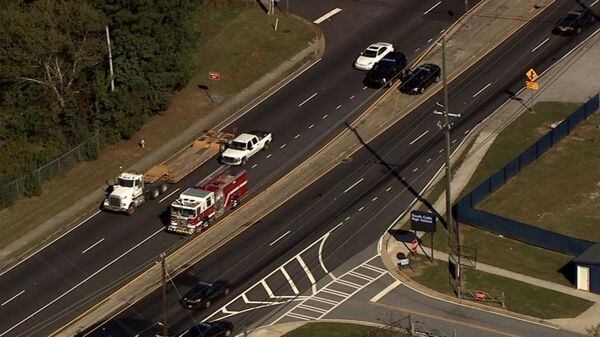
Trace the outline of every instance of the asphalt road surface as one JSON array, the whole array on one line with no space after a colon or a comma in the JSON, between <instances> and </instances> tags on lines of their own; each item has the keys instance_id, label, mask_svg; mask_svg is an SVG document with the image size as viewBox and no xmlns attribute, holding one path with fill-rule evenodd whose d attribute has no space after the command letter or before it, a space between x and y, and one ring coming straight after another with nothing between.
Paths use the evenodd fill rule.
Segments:
<instances>
[{"instance_id":1,"label":"asphalt road surface","mask_svg":"<svg viewBox=\"0 0 600 337\"><path fill-rule=\"evenodd\" d=\"M347 163L340 165L271 214L217 251L173 280L167 300L171 332L180 332L199 320L227 319L235 323L236 331L259 325L281 313L286 301L303 301L308 294L318 292L321 283L332 277L330 273L378 240L381 235L410 205L443 165L443 136L437 125L441 118L432 113L441 97L439 93L354 155ZM550 35L553 24L568 11L576 7L573 1L558 1L450 85L450 105L452 113L461 114L461 118L454 120L452 145L457 147L466 133L522 87L525 71L533 66L540 73L586 38L594 29L574 38ZM489 314L463 314L466 309L433 302L403 287L398 287L401 296L411 297L411 303L418 302L422 319L447 328L454 324L430 317L442 311L447 315L461 316L464 321L477 321L482 327L491 326L505 335L562 336L569 333L538 325ZM112 320L93 332L93 336L123 336L151 334L161 319L161 299L159 293L154 293L126 310ZM178 302L180 294L186 292L197 280L208 281L226 278L236 286L232 294L213 305L216 310L187 311ZM371 273L368 277L377 280L387 277L381 267L370 263L359 274ZM304 311L292 313L292 319L318 318ZM347 284L344 293L360 294ZM315 311L326 316L333 311L321 308ZM476 329L464 335L482 334ZM405 304L404 310L409 311L412 307ZM374 256L377 250L369 249Z\"/></svg>"},{"instance_id":2,"label":"asphalt road surface","mask_svg":"<svg viewBox=\"0 0 600 337\"><path fill-rule=\"evenodd\" d=\"M313 21L336 6L344 10L321 25L327 40L327 49L324 56L307 71L228 127L240 130L264 129L273 132L275 138L270 151L249 161L248 168L252 194L256 194L298 164L341 130L343 121L351 120L383 92L366 90L361 83L365 73L353 70L351 65L355 57L370 43L377 41L391 41L400 50L413 51L422 50L462 13L464 4L461 0L446 1L429 11L438 1L385 1L305 1L292 7L293 11ZM64 324L154 263L161 252L172 250L185 242L187 238L163 232L167 207L177 196L179 191L199 181L218 167L217 161L211 161L171 187L172 194L165 199L151 201L139 208L134 217L126 217L119 214L98 213L55 242L1 275L0 336L43 335ZM409 61L419 53L408 53Z\"/></svg>"}]
</instances>

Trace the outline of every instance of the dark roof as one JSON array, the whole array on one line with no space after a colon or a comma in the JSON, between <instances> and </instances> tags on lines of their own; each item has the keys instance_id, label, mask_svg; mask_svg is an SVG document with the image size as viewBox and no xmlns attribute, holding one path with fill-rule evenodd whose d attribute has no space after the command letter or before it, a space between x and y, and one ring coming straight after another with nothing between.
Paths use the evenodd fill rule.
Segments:
<instances>
[{"instance_id":1,"label":"dark roof","mask_svg":"<svg viewBox=\"0 0 600 337\"><path fill-rule=\"evenodd\" d=\"M573 260L574 263L579 265L583 264L590 265L600 265L600 243L596 243L582 253Z\"/></svg>"}]
</instances>

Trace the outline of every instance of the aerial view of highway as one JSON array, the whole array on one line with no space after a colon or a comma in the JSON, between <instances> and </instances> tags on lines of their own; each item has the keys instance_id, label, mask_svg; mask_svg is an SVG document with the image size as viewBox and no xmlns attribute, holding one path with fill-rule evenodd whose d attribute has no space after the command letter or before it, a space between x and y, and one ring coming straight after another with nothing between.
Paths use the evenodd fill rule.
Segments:
<instances>
[{"instance_id":1,"label":"aerial view of highway","mask_svg":"<svg viewBox=\"0 0 600 337\"><path fill-rule=\"evenodd\" d=\"M7 1L0 12L2 56L0 63L0 235L0 336L600 336L600 233L594 198L600 191L595 169L594 132L584 134L583 128L596 129L600 86L600 5L597 0L248 0L111 2L38 0L29 2ZM565 174L534 174L548 190L540 191L541 201L565 194L563 227L543 226L545 212L555 211L549 202L538 202L532 219L514 216L524 227L493 231L502 226L483 215L472 224L447 209L547 133L574 118L578 120L548 146L564 150L572 140L591 147L557 161L577 166L581 182L572 189ZM509 205L493 191L507 192L513 178L524 184L536 180L513 173L485 194L487 211L492 201L518 211L520 202ZM476 244L478 260L470 265L460 251ZM537 154L518 168L542 164L546 157ZM431 231L415 214L434 219ZM562 115L541 106L568 107ZM493 255L508 246L507 258ZM477 169L487 173L471 182ZM570 117L577 108L585 117ZM539 235L531 227L548 230Z\"/></svg>"}]
</instances>

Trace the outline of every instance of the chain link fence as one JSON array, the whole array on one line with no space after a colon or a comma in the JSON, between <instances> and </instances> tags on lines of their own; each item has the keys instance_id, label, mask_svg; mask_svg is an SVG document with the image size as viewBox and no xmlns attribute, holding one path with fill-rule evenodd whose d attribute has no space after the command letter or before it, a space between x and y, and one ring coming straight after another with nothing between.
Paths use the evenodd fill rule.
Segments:
<instances>
[{"instance_id":1,"label":"chain link fence","mask_svg":"<svg viewBox=\"0 0 600 337\"><path fill-rule=\"evenodd\" d=\"M40 195L43 183L48 181L53 178L64 173L80 162L98 158L100 147L99 131L87 141L76 146L52 161L14 180L7 183L0 187L0 209L6 208L16 201L22 198Z\"/></svg>"}]
</instances>

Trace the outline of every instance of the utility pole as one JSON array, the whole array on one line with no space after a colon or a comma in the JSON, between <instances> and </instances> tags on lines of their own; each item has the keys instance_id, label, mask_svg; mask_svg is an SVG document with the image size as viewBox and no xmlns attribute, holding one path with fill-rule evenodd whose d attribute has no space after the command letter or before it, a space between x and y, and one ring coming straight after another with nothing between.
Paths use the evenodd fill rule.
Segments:
<instances>
[{"instance_id":1,"label":"utility pole","mask_svg":"<svg viewBox=\"0 0 600 337\"><path fill-rule=\"evenodd\" d=\"M161 259L162 281L162 302L163 318L163 322L162 326L163 330L163 336L168 336L168 314L166 297L167 293L166 288L166 272L165 261L166 255L164 252L160 255Z\"/></svg>"},{"instance_id":2,"label":"utility pole","mask_svg":"<svg viewBox=\"0 0 600 337\"><path fill-rule=\"evenodd\" d=\"M451 181L451 147L450 132L451 128L449 108L448 89L447 77L446 56L446 36L444 32L442 36L442 72L444 108L443 110L445 135L445 155L446 177L446 219L449 237L448 238L449 242L450 258L449 264L453 264L454 270L454 275L450 274L450 283L460 288L461 284L460 240L458 226L454 222L452 216ZM452 114L452 117L460 117L460 115ZM456 261L451 261L453 257Z\"/></svg>"},{"instance_id":3,"label":"utility pole","mask_svg":"<svg viewBox=\"0 0 600 337\"><path fill-rule=\"evenodd\" d=\"M109 70L111 82L110 84L111 86L111 92L114 92L115 89L114 80L113 66L111 44L109 30L108 25L105 26L106 32L107 44L109 56Z\"/></svg>"}]
</instances>

